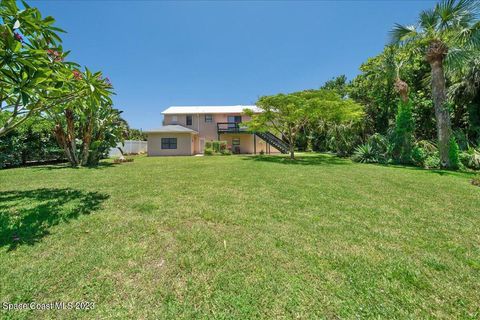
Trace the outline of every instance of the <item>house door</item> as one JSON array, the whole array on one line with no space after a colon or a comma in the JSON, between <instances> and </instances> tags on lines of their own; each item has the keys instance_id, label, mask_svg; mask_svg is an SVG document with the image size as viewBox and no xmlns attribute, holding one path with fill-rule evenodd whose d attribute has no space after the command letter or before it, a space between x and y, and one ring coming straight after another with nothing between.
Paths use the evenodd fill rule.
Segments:
<instances>
[{"instance_id":1,"label":"house door","mask_svg":"<svg viewBox=\"0 0 480 320\"><path fill-rule=\"evenodd\" d=\"M200 138L199 141L199 153L203 154L204 153L205 139L206 138Z\"/></svg>"}]
</instances>

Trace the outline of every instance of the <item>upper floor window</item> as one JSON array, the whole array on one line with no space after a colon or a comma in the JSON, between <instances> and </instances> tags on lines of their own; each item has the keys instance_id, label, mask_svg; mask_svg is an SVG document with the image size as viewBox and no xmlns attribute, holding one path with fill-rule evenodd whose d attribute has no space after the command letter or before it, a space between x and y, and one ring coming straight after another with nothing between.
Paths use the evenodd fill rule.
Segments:
<instances>
[{"instance_id":1,"label":"upper floor window","mask_svg":"<svg viewBox=\"0 0 480 320\"><path fill-rule=\"evenodd\" d=\"M193 121L192 115L187 115L186 118L186 124L187 126L191 126Z\"/></svg>"},{"instance_id":2,"label":"upper floor window","mask_svg":"<svg viewBox=\"0 0 480 320\"><path fill-rule=\"evenodd\" d=\"M176 124L178 121L178 119L176 115L172 116L172 121L171 119L172 123Z\"/></svg>"},{"instance_id":3,"label":"upper floor window","mask_svg":"<svg viewBox=\"0 0 480 320\"><path fill-rule=\"evenodd\" d=\"M205 114L205 123L212 123L213 121L213 116L210 114Z\"/></svg>"}]
</instances>

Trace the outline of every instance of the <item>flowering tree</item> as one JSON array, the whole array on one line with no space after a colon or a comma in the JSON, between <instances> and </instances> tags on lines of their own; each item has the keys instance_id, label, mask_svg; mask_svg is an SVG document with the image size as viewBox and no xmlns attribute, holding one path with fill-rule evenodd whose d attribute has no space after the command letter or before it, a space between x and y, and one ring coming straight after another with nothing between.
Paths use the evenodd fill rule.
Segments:
<instances>
[{"instance_id":1,"label":"flowering tree","mask_svg":"<svg viewBox=\"0 0 480 320\"><path fill-rule=\"evenodd\" d=\"M38 8L33 8L23 2L25 9L21 11L14 0L1 0L0 5L0 16L1 20L0 29L0 112L8 114L7 119L0 124L0 137L12 130L30 117L52 107L72 100L88 92L89 87L77 86L75 92L65 85L72 77L71 69L75 64L63 61L67 54L63 52L61 45L61 39L58 34L63 30L53 26L55 20L51 17L42 18Z\"/></svg>"}]
</instances>

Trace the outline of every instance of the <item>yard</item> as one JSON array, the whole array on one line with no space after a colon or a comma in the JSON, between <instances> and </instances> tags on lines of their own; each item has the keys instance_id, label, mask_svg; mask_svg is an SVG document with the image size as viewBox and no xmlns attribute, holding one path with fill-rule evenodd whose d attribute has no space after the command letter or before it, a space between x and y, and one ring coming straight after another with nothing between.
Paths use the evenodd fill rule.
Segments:
<instances>
[{"instance_id":1,"label":"yard","mask_svg":"<svg viewBox=\"0 0 480 320\"><path fill-rule=\"evenodd\" d=\"M470 174L444 171L429 171L415 168L357 164L330 155L304 155L296 162L285 161L280 157L173 157L157 158L137 157L134 162L117 165L105 161L98 167L73 169L60 165L0 170L0 302L94 301L95 309L87 311L36 311L38 318L50 318L54 312L72 318L285 318L480 318L480 188L470 185ZM5 318L30 318L34 314L26 311L2 311Z\"/></svg>"}]
</instances>

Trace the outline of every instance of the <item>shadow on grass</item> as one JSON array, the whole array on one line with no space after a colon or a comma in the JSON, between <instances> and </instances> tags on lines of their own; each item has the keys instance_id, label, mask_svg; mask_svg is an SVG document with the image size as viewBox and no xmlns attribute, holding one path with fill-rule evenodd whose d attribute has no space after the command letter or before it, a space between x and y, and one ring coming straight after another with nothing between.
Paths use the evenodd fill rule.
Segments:
<instances>
[{"instance_id":1,"label":"shadow on grass","mask_svg":"<svg viewBox=\"0 0 480 320\"><path fill-rule=\"evenodd\" d=\"M290 160L289 155L261 155L245 157L244 156L243 160L257 161L275 163L290 165L347 165L351 163L347 159L343 159L332 155L324 154L302 154L295 156L295 160Z\"/></svg>"},{"instance_id":2,"label":"shadow on grass","mask_svg":"<svg viewBox=\"0 0 480 320\"><path fill-rule=\"evenodd\" d=\"M0 192L0 248L7 246L9 251L15 249L21 245L33 245L45 236L49 234L49 229L61 222L67 222L84 214L88 214L100 208L101 203L110 196L96 192L86 192L68 188L58 189L48 189L44 188L40 189L21 191L6 191Z\"/></svg>"},{"instance_id":3,"label":"shadow on grass","mask_svg":"<svg viewBox=\"0 0 480 320\"><path fill-rule=\"evenodd\" d=\"M74 167L72 167L67 163L60 164L54 165L48 165L33 167L34 168L38 170L50 170L69 169L74 169L74 170L83 168L90 169L104 169L112 167L118 165L112 162L102 162L95 166Z\"/></svg>"},{"instance_id":4,"label":"shadow on grass","mask_svg":"<svg viewBox=\"0 0 480 320\"><path fill-rule=\"evenodd\" d=\"M433 169L429 169L421 167L418 167L411 165L389 164L371 164L387 168L404 169L425 172L442 176L452 176L466 178L472 178L476 176L478 172L466 171L457 171L449 170Z\"/></svg>"}]
</instances>

